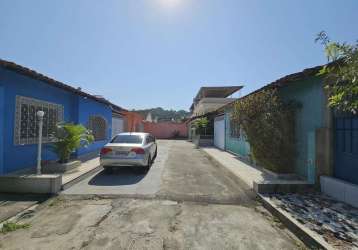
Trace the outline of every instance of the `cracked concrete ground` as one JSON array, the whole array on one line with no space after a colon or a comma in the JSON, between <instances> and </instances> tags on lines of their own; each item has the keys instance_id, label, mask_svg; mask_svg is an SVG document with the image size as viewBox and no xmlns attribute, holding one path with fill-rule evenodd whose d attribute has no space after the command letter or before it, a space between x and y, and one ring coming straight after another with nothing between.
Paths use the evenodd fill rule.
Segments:
<instances>
[{"instance_id":1,"label":"cracked concrete ground","mask_svg":"<svg viewBox=\"0 0 358 250\"><path fill-rule=\"evenodd\" d=\"M300 243L279 224L255 201L254 197L247 187L239 183L210 162L199 150L195 150L191 144L184 141L167 141L163 143L159 142L159 148L165 146L167 154L162 170L158 180L151 180L160 185L154 196L145 194L140 198L124 198L120 196L105 196L110 188L106 189L103 195L89 196L87 190L82 194L72 195L64 194L42 205L32 213L27 213L25 218L20 219L19 223L30 223L32 227L0 235L0 248L5 249L214 249L302 249ZM141 183L135 185L140 185L145 189L145 184ZM80 190L86 186L82 184ZM121 190L120 195L125 194ZM115 187L117 191L121 188Z\"/></svg>"}]
</instances>

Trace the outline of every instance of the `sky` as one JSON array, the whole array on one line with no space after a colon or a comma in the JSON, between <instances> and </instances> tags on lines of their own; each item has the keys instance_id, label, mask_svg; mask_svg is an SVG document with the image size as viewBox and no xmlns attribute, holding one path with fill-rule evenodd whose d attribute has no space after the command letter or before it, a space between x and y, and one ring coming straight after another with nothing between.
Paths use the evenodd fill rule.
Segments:
<instances>
[{"instance_id":1,"label":"sky","mask_svg":"<svg viewBox=\"0 0 358 250\"><path fill-rule=\"evenodd\" d=\"M287 74L298 72L306 68L326 63L322 45L313 42L317 33L324 29L334 41L355 42L358 38L358 0L335 1L331 0L196 0L56 0L52 1L44 0L0 0L0 58L28 67L55 79L93 94L102 95L117 105L130 109L161 107L168 109L181 109L188 110L194 97L201 86L218 86L245 85L237 96L244 95Z\"/></svg>"}]
</instances>

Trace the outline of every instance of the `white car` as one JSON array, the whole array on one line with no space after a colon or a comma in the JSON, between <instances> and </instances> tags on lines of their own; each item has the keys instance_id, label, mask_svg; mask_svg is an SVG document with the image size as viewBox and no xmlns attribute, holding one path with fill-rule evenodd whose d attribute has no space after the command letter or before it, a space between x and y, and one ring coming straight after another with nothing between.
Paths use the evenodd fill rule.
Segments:
<instances>
[{"instance_id":1,"label":"white car","mask_svg":"<svg viewBox=\"0 0 358 250\"><path fill-rule=\"evenodd\" d=\"M107 171L112 169L121 167L126 166L137 166L142 168L144 172L148 171L157 155L157 145L155 137L148 133L121 133L117 135L112 139L110 143L106 144L101 150L100 155L100 163Z\"/></svg>"}]
</instances>

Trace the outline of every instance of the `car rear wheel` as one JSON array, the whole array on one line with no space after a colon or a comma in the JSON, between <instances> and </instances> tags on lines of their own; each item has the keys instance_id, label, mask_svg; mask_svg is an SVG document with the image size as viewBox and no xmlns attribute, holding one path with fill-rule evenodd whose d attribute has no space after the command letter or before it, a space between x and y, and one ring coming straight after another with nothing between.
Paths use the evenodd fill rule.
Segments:
<instances>
[{"instance_id":1,"label":"car rear wheel","mask_svg":"<svg viewBox=\"0 0 358 250\"><path fill-rule=\"evenodd\" d=\"M154 154L153 160L156 159L157 155L157 147Z\"/></svg>"},{"instance_id":2,"label":"car rear wheel","mask_svg":"<svg viewBox=\"0 0 358 250\"><path fill-rule=\"evenodd\" d=\"M147 164L143 169L143 173L147 173L151 167L152 165L152 158L150 154L148 157Z\"/></svg>"}]
</instances>

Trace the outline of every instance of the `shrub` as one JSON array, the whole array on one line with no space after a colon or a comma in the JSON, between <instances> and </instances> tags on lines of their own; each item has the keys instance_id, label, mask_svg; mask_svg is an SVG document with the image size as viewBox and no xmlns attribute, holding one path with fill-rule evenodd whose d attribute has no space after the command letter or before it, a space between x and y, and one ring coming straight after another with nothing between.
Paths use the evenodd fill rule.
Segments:
<instances>
[{"instance_id":1,"label":"shrub","mask_svg":"<svg viewBox=\"0 0 358 250\"><path fill-rule=\"evenodd\" d=\"M232 118L237 126L241 126L245 133L250 146L253 158L263 167L279 173L288 173L293 172L293 168L295 159L295 111L298 105L292 102L284 103L279 97L276 89L272 89L259 92L248 96L235 103Z\"/></svg>"},{"instance_id":2,"label":"shrub","mask_svg":"<svg viewBox=\"0 0 358 250\"><path fill-rule=\"evenodd\" d=\"M62 124L58 124L55 131L51 136L52 140L54 141L51 145L51 149L56 153L59 158L59 163L65 163L69 161L70 155L78 149L82 147L86 147L94 141L94 138L90 130L81 125L78 125L70 123L64 123Z\"/></svg>"}]
</instances>

